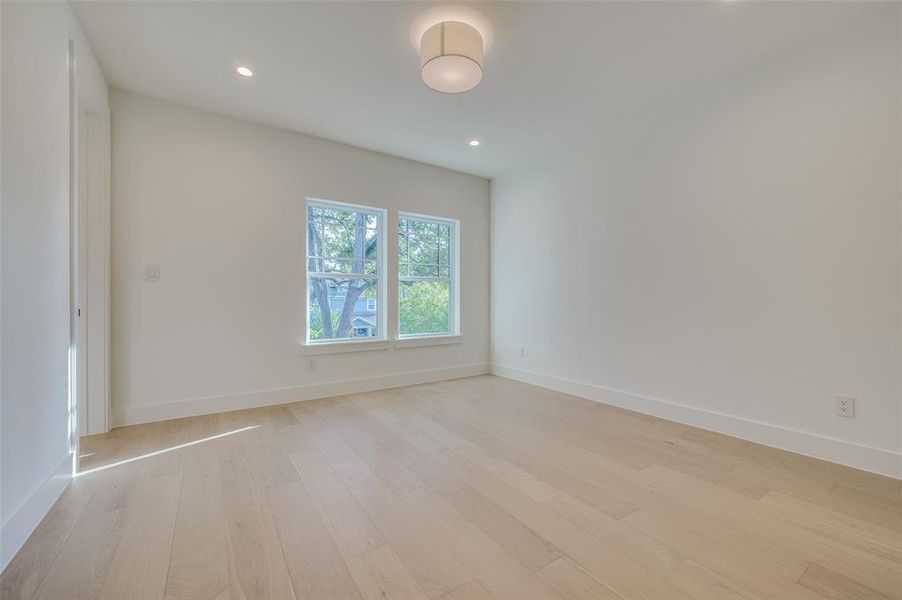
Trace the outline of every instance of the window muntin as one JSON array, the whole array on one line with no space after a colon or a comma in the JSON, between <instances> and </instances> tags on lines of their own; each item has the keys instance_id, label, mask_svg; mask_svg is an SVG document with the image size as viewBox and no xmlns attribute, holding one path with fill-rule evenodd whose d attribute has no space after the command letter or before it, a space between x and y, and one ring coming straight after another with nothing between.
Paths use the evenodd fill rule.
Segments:
<instances>
[{"instance_id":1,"label":"window muntin","mask_svg":"<svg viewBox=\"0 0 902 600\"><path fill-rule=\"evenodd\" d=\"M317 200L308 200L307 205L307 343L317 343L346 340L385 338L385 319L378 307L385 304L376 300L383 296L384 222L384 210Z\"/></svg>"},{"instance_id":2,"label":"window muntin","mask_svg":"<svg viewBox=\"0 0 902 600\"><path fill-rule=\"evenodd\" d=\"M401 213L398 224L399 320L399 337L442 335L456 333L456 252L457 225L455 221Z\"/></svg>"}]
</instances>

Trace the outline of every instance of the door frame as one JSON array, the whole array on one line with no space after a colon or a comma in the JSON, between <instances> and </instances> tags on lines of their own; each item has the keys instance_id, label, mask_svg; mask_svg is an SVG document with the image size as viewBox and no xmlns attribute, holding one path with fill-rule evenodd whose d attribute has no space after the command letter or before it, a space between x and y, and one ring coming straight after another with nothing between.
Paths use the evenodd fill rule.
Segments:
<instances>
[{"instance_id":1,"label":"door frame","mask_svg":"<svg viewBox=\"0 0 902 600\"><path fill-rule=\"evenodd\" d=\"M78 472L80 448L79 437L79 381L82 375L79 371L79 337L78 333L80 318L79 296L80 278L84 274L77 269L79 259L80 233L78 207L79 192L78 185L78 127L79 105L76 86L77 74L74 42L69 39L68 54L69 88L69 267L69 335L68 358L68 415L67 428L69 450L72 455L72 472L73 476Z\"/></svg>"},{"instance_id":2,"label":"door frame","mask_svg":"<svg viewBox=\"0 0 902 600\"><path fill-rule=\"evenodd\" d=\"M76 81L76 60L74 45L70 40L70 269L69 446L73 454L73 474L78 471L80 437L104 433L111 427L110 392L110 115L108 107L87 107L79 96Z\"/></svg>"}]
</instances>

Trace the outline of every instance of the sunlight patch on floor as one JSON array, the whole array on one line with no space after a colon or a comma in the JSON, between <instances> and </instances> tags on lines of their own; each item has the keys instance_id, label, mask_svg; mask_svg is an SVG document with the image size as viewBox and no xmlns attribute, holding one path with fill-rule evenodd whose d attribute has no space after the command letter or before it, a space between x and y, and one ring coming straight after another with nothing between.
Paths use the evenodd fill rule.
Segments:
<instances>
[{"instance_id":1,"label":"sunlight patch on floor","mask_svg":"<svg viewBox=\"0 0 902 600\"><path fill-rule=\"evenodd\" d=\"M169 452L196 445L257 428L260 425L253 425L200 439L155 451L94 468L82 471L75 474L76 477L89 474L145 459L163 454Z\"/></svg>"}]
</instances>

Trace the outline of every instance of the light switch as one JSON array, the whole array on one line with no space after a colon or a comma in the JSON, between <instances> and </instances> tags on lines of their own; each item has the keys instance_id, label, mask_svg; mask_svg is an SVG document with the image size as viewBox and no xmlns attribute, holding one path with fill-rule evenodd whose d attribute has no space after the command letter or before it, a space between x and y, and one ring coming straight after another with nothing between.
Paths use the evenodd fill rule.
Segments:
<instances>
[{"instance_id":1,"label":"light switch","mask_svg":"<svg viewBox=\"0 0 902 600\"><path fill-rule=\"evenodd\" d=\"M160 273L160 269L158 265L145 265L145 279L151 282L155 282L159 280Z\"/></svg>"}]
</instances>

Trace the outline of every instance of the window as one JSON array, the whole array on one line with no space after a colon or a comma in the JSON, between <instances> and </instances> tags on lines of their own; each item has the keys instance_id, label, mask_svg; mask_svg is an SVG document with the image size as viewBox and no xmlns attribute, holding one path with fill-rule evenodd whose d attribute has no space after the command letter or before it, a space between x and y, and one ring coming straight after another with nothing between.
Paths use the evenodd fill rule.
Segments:
<instances>
[{"instance_id":1,"label":"window","mask_svg":"<svg viewBox=\"0 0 902 600\"><path fill-rule=\"evenodd\" d=\"M401 213L399 220L398 244L399 294L399 333L400 337L449 334L457 333L456 307L457 303L456 264L458 225L455 221Z\"/></svg>"},{"instance_id":2,"label":"window","mask_svg":"<svg viewBox=\"0 0 902 600\"><path fill-rule=\"evenodd\" d=\"M317 200L307 200L307 342L313 343L362 338L384 338L384 317L376 310L377 300L383 295L384 210ZM377 304L384 307L384 301Z\"/></svg>"}]
</instances>

